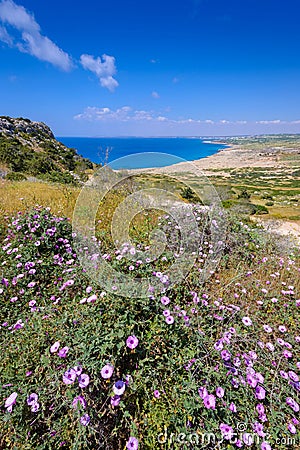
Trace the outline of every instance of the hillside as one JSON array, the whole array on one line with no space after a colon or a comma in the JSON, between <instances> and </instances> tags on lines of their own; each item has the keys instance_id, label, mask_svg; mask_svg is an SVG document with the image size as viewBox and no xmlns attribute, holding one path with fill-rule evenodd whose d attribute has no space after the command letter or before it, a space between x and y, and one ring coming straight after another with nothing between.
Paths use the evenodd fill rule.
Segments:
<instances>
[{"instance_id":1,"label":"hillside","mask_svg":"<svg viewBox=\"0 0 300 450\"><path fill-rule=\"evenodd\" d=\"M50 128L45 124L41 122L34 122L28 119L20 118L13 118L5 116L0 116L0 177L10 180L21 180L30 177L34 177L49 181L75 184L86 180L88 171L94 168L94 164L90 161L77 154L75 149L69 148L56 140Z\"/></svg>"}]
</instances>

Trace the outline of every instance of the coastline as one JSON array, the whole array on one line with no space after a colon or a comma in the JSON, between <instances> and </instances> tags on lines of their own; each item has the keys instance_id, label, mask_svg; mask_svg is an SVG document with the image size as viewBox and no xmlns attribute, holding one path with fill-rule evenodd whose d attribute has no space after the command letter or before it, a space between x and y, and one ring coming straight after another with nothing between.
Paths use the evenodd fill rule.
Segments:
<instances>
[{"instance_id":1,"label":"coastline","mask_svg":"<svg viewBox=\"0 0 300 450\"><path fill-rule=\"evenodd\" d=\"M188 172L190 164L196 165L197 169L202 170L207 175L215 175L216 171L221 175L228 176L228 173L224 172L222 174L222 170L234 169L253 168L261 167L262 168L276 168L285 166L284 162L280 160L278 153L273 152L262 154L261 150L245 148L239 145L223 143L216 141L214 143L225 145L228 147L221 149L215 154L199 159L180 163L162 168L150 168L147 170L156 171L163 171L169 173L174 172L172 173Z\"/></svg>"}]
</instances>

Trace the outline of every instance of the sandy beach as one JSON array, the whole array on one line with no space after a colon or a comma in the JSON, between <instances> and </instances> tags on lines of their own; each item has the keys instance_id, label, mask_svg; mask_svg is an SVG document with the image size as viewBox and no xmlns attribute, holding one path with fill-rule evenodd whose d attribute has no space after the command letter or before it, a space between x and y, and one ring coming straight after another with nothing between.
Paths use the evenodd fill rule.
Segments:
<instances>
[{"instance_id":1,"label":"sandy beach","mask_svg":"<svg viewBox=\"0 0 300 450\"><path fill-rule=\"evenodd\" d=\"M289 167L287 163L283 162L280 158L278 152L268 150L264 152L256 149L247 149L237 145L229 145L228 148L221 150L215 154L207 157L185 163L180 163L160 169L152 169L156 172L172 173L189 172L191 163L199 169L204 171L206 175L214 175L216 170L221 175L228 176L228 173L222 171L222 169L236 169L256 167L267 168L272 168L276 169L280 168Z\"/></svg>"}]
</instances>

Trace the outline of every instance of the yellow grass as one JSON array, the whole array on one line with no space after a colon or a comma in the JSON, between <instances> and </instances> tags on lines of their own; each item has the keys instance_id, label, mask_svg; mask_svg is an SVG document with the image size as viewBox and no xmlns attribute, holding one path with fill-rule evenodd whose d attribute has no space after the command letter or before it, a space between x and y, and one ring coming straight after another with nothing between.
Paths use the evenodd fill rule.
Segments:
<instances>
[{"instance_id":1,"label":"yellow grass","mask_svg":"<svg viewBox=\"0 0 300 450\"><path fill-rule=\"evenodd\" d=\"M71 218L77 197L81 189L64 185L54 184L43 182L31 182L29 181L13 182L2 180L0 183L0 196L1 202L0 211L0 215L13 214L17 211L23 211L36 205L41 205L45 207L50 207L52 212L55 214L61 214L64 216Z\"/></svg>"}]
</instances>

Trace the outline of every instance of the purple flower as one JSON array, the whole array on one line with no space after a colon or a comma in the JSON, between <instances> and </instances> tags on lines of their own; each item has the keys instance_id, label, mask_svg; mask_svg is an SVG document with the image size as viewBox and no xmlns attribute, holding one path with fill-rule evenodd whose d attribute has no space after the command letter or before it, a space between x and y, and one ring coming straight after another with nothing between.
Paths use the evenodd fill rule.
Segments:
<instances>
[{"instance_id":1,"label":"purple flower","mask_svg":"<svg viewBox=\"0 0 300 450\"><path fill-rule=\"evenodd\" d=\"M101 374L102 378L107 379L108 379L112 376L114 369L114 367L112 365L108 364L101 369Z\"/></svg>"},{"instance_id":2,"label":"purple flower","mask_svg":"<svg viewBox=\"0 0 300 450\"><path fill-rule=\"evenodd\" d=\"M76 378L76 371L75 373L74 369L69 369L64 373L63 378L63 382L66 384L73 384L75 382Z\"/></svg>"},{"instance_id":3,"label":"purple flower","mask_svg":"<svg viewBox=\"0 0 300 450\"><path fill-rule=\"evenodd\" d=\"M138 448L138 439L134 437L130 437L126 444L126 448L129 450L137 450Z\"/></svg>"},{"instance_id":4,"label":"purple flower","mask_svg":"<svg viewBox=\"0 0 300 450\"><path fill-rule=\"evenodd\" d=\"M169 304L170 303L170 299L166 296L162 296L164 297L161 297L161 303L165 306Z\"/></svg>"},{"instance_id":5,"label":"purple flower","mask_svg":"<svg viewBox=\"0 0 300 450\"><path fill-rule=\"evenodd\" d=\"M160 396L160 392L158 390L154 390L154 396L155 398L159 398Z\"/></svg>"},{"instance_id":6,"label":"purple flower","mask_svg":"<svg viewBox=\"0 0 300 450\"><path fill-rule=\"evenodd\" d=\"M119 395L113 395L115 396L111 397L110 401L112 406L118 406L120 402L121 398Z\"/></svg>"},{"instance_id":7,"label":"purple flower","mask_svg":"<svg viewBox=\"0 0 300 450\"><path fill-rule=\"evenodd\" d=\"M139 342L139 340L133 335L131 336L129 336L126 341L126 345L131 349L132 349L136 348Z\"/></svg>"},{"instance_id":8,"label":"purple flower","mask_svg":"<svg viewBox=\"0 0 300 450\"><path fill-rule=\"evenodd\" d=\"M257 399L262 400L265 398L265 394L266 392L264 388L260 386L257 386L255 390L255 394Z\"/></svg>"},{"instance_id":9,"label":"purple flower","mask_svg":"<svg viewBox=\"0 0 300 450\"><path fill-rule=\"evenodd\" d=\"M229 361L231 357L231 355L229 351L227 350L222 350L221 353L221 358L225 361Z\"/></svg>"},{"instance_id":10,"label":"purple flower","mask_svg":"<svg viewBox=\"0 0 300 450\"><path fill-rule=\"evenodd\" d=\"M16 403L16 399L18 395L16 392L14 392L6 399L5 403L5 407L7 410L7 412L12 412L12 408L15 403Z\"/></svg>"},{"instance_id":11,"label":"purple flower","mask_svg":"<svg viewBox=\"0 0 300 450\"><path fill-rule=\"evenodd\" d=\"M289 396L286 400L287 405L291 407L295 412L299 412L299 406L297 402L290 397Z\"/></svg>"},{"instance_id":12,"label":"purple flower","mask_svg":"<svg viewBox=\"0 0 300 450\"><path fill-rule=\"evenodd\" d=\"M261 446L261 450L272 450L272 449L269 443L265 441L263 442L262 442Z\"/></svg>"},{"instance_id":13,"label":"purple flower","mask_svg":"<svg viewBox=\"0 0 300 450\"><path fill-rule=\"evenodd\" d=\"M259 435L257 436L264 437L265 435L265 434L263 430L263 428L264 428L262 424L258 422L255 422L253 426L254 431Z\"/></svg>"},{"instance_id":14,"label":"purple flower","mask_svg":"<svg viewBox=\"0 0 300 450\"><path fill-rule=\"evenodd\" d=\"M165 320L167 324L173 324L174 322L174 317L171 315L169 315Z\"/></svg>"},{"instance_id":15,"label":"purple flower","mask_svg":"<svg viewBox=\"0 0 300 450\"><path fill-rule=\"evenodd\" d=\"M203 399L204 405L207 409L215 409L216 401L216 399L214 395L210 394L211 395L208 395Z\"/></svg>"},{"instance_id":16,"label":"purple flower","mask_svg":"<svg viewBox=\"0 0 300 450\"><path fill-rule=\"evenodd\" d=\"M115 395L122 395L124 393L126 385L122 380L118 380L114 385L113 387L113 391Z\"/></svg>"},{"instance_id":17,"label":"purple flower","mask_svg":"<svg viewBox=\"0 0 300 450\"><path fill-rule=\"evenodd\" d=\"M74 409L77 409L78 405L78 402L82 407L84 410L86 407L86 402L84 398L85 397L80 396L76 396L73 400L72 405Z\"/></svg>"},{"instance_id":18,"label":"purple flower","mask_svg":"<svg viewBox=\"0 0 300 450\"><path fill-rule=\"evenodd\" d=\"M87 426L89 424L90 420L90 416L88 414L84 414L80 419L80 423L85 426Z\"/></svg>"},{"instance_id":19,"label":"purple flower","mask_svg":"<svg viewBox=\"0 0 300 450\"><path fill-rule=\"evenodd\" d=\"M27 404L30 406L37 402L38 398L38 395L35 393L31 393L27 398Z\"/></svg>"},{"instance_id":20,"label":"purple flower","mask_svg":"<svg viewBox=\"0 0 300 450\"><path fill-rule=\"evenodd\" d=\"M292 381L297 382L299 381L299 377L298 376L295 372L291 371L290 372L289 370L288 375Z\"/></svg>"},{"instance_id":21,"label":"purple flower","mask_svg":"<svg viewBox=\"0 0 300 450\"><path fill-rule=\"evenodd\" d=\"M295 426L293 425L295 424L289 423L288 425L288 429L292 434L296 434L297 431Z\"/></svg>"},{"instance_id":22,"label":"purple flower","mask_svg":"<svg viewBox=\"0 0 300 450\"><path fill-rule=\"evenodd\" d=\"M255 388L257 385L257 380L255 375L250 373L248 373L247 376L247 381L249 385L253 388Z\"/></svg>"},{"instance_id":23,"label":"purple flower","mask_svg":"<svg viewBox=\"0 0 300 450\"><path fill-rule=\"evenodd\" d=\"M252 324L252 320L248 317L244 317L243 316L242 321L245 326L251 326Z\"/></svg>"},{"instance_id":24,"label":"purple flower","mask_svg":"<svg viewBox=\"0 0 300 450\"><path fill-rule=\"evenodd\" d=\"M58 341L54 343L50 348L50 352L53 353L57 352L60 345L60 342Z\"/></svg>"},{"instance_id":25,"label":"purple flower","mask_svg":"<svg viewBox=\"0 0 300 450\"><path fill-rule=\"evenodd\" d=\"M97 301L97 296L98 295L94 294L92 295L89 297L88 297L86 301L88 302L86 303L95 303L96 299Z\"/></svg>"},{"instance_id":26,"label":"purple flower","mask_svg":"<svg viewBox=\"0 0 300 450\"><path fill-rule=\"evenodd\" d=\"M31 410L32 412L36 412L38 411L40 406L38 402L34 402L31 406Z\"/></svg>"},{"instance_id":27,"label":"purple flower","mask_svg":"<svg viewBox=\"0 0 300 450\"><path fill-rule=\"evenodd\" d=\"M222 434L224 438L224 439L229 440L234 436L233 428L230 426L226 424L222 423L220 426L220 429Z\"/></svg>"},{"instance_id":28,"label":"purple flower","mask_svg":"<svg viewBox=\"0 0 300 450\"><path fill-rule=\"evenodd\" d=\"M229 406L230 411L234 412L235 414L237 411L237 410L236 406L232 401L231 404Z\"/></svg>"},{"instance_id":29,"label":"purple flower","mask_svg":"<svg viewBox=\"0 0 300 450\"><path fill-rule=\"evenodd\" d=\"M258 403L260 404L257 404L256 409L257 410L259 414L264 414L265 410L264 405L262 403Z\"/></svg>"},{"instance_id":30,"label":"purple flower","mask_svg":"<svg viewBox=\"0 0 300 450\"><path fill-rule=\"evenodd\" d=\"M208 396L208 392L205 386L203 386L199 388L198 391L200 397L204 400L205 397Z\"/></svg>"},{"instance_id":31,"label":"purple flower","mask_svg":"<svg viewBox=\"0 0 300 450\"><path fill-rule=\"evenodd\" d=\"M285 379L288 379L289 378L287 373L284 371L282 370L279 372L281 377Z\"/></svg>"},{"instance_id":32,"label":"purple flower","mask_svg":"<svg viewBox=\"0 0 300 450\"><path fill-rule=\"evenodd\" d=\"M58 355L59 357L64 358L66 357L69 350L69 347L66 346L59 350Z\"/></svg>"},{"instance_id":33,"label":"purple flower","mask_svg":"<svg viewBox=\"0 0 300 450\"><path fill-rule=\"evenodd\" d=\"M170 314L170 310L167 309L163 311L163 315L166 317L170 316L171 312Z\"/></svg>"},{"instance_id":34,"label":"purple flower","mask_svg":"<svg viewBox=\"0 0 300 450\"><path fill-rule=\"evenodd\" d=\"M222 387L218 387L216 390L216 393L217 397L222 398L224 395L224 389Z\"/></svg>"},{"instance_id":35,"label":"purple flower","mask_svg":"<svg viewBox=\"0 0 300 450\"><path fill-rule=\"evenodd\" d=\"M79 386L79 387L83 388L87 387L90 381L90 379L88 375L86 374L81 374L81 376L80 374L78 378ZM74 371L76 374L75 370Z\"/></svg>"}]
</instances>

